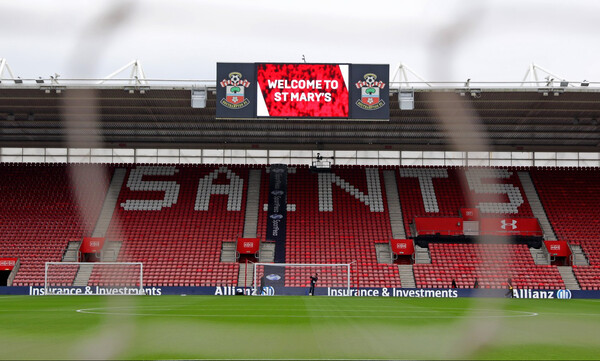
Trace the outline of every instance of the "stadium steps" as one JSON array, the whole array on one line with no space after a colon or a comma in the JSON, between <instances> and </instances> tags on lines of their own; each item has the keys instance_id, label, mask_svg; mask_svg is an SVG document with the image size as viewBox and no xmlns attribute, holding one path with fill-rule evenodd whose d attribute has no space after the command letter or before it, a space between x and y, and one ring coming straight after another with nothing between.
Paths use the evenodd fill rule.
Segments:
<instances>
[{"instance_id":1,"label":"stadium steps","mask_svg":"<svg viewBox=\"0 0 600 361\"><path fill-rule=\"evenodd\" d=\"M257 234L258 218L261 178L262 169L251 169L249 172L246 207L243 236L245 238L256 238Z\"/></svg>"},{"instance_id":2,"label":"stadium steps","mask_svg":"<svg viewBox=\"0 0 600 361\"><path fill-rule=\"evenodd\" d=\"M238 284L237 282L238 287L252 287L254 279L254 264L250 264L240 263L239 269L238 280Z\"/></svg>"},{"instance_id":3,"label":"stadium steps","mask_svg":"<svg viewBox=\"0 0 600 361\"><path fill-rule=\"evenodd\" d=\"M524 191L532 211L535 218L537 218L543 231L544 239L547 240L558 240L541 202L538 194L530 176L529 172L517 172Z\"/></svg>"},{"instance_id":4,"label":"stadium steps","mask_svg":"<svg viewBox=\"0 0 600 361\"><path fill-rule=\"evenodd\" d=\"M82 287L87 286L93 270L94 264L95 263L89 263L87 264L82 264L80 265L77 273L75 278L73 282L73 286L80 287Z\"/></svg>"},{"instance_id":5,"label":"stadium steps","mask_svg":"<svg viewBox=\"0 0 600 361\"><path fill-rule=\"evenodd\" d=\"M401 206L399 198L397 181L394 170L387 170L383 172L384 182L389 213L390 223L393 239L406 239L404 224Z\"/></svg>"},{"instance_id":6,"label":"stadium steps","mask_svg":"<svg viewBox=\"0 0 600 361\"><path fill-rule=\"evenodd\" d=\"M529 248L529 250L533 258L535 264L538 265L550 265L550 256L545 246L544 245L539 249L533 248Z\"/></svg>"},{"instance_id":7,"label":"stadium steps","mask_svg":"<svg viewBox=\"0 0 600 361\"><path fill-rule=\"evenodd\" d=\"M565 285L566 289L573 290L579 290L581 289L579 284L573 272L573 270L571 266L557 266L559 272L562 278Z\"/></svg>"},{"instance_id":8,"label":"stadium steps","mask_svg":"<svg viewBox=\"0 0 600 361\"><path fill-rule=\"evenodd\" d=\"M415 264L431 264L431 259L430 255L429 250L428 248L424 248L417 245L415 245Z\"/></svg>"},{"instance_id":9,"label":"stadium steps","mask_svg":"<svg viewBox=\"0 0 600 361\"><path fill-rule=\"evenodd\" d=\"M273 242L261 242L259 252L259 262L264 263L273 263L274 261L275 245Z\"/></svg>"},{"instance_id":10,"label":"stadium steps","mask_svg":"<svg viewBox=\"0 0 600 361\"><path fill-rule=\"evenodd\" d=\"M61 261L64 262L77 262L78 260L78 256L79 250L81 243L80 241L71 241L73 242L69 242L66 250L63 256Z\"/></svg>"},{"instance_id":11,"label":"stadium steps","mask_svg":"<svg viewBox=\"0 0 600 361\"><path fill-rule=\"evenodd\" d=\"M391 250L389 243L376 243L375 246L376 254L377 258L377 262L381 264L391 264L393 263Z\"/></svg>"},{"instance_id":12,"label":"stadium steps","mask_svg":"<svg viewBox=\"0 0 600 361\"><path fill-rule=\"evenodd\" d=\"M122 242L118 241L113 241L109 242L106 242L102 250L101 259L102 262L116 262L118 258L122 244Z\"/></svg>"},{"instance_id":13,"label":"stadium steps","mask_svg":"<svg viewBox=\"0 0 600 361\"><path fill-rule=\"evenodd\" d=\"M111 222L120 191L124 181L126 173L126 169L122 168L117 168L115 170L105 197L101 211L92 234L92 237L105 237L107 231Z\"/></svg>"},{"instance_id":14,"label":"stadium steps","mask_svg":"<svg viewBox=\"0 0 600 361\"><path fill-rule=\"evenodd\" d=\"M20 259L17 259L16 264L15 264L13 269L10 273L8 277L6 286L13 286L13 283L16 276L19 270L21 263Z\"/></svg>"},{"instance_id":15,"label":"stadium steps","mask_svg":"<svg viewBox=\"0 0 600 361\"><path fill-rule=\"evenodd\" d=\"M231 263L236 262L237 257L236 252L236 243L234 242L223 242L222 245L221 253L221 257L220 261L223 262L227 262Z\"/></svg>"},{"instance_id":16,"label":"stadium steps","mask_svg":"<svg viewBox=\"0 0 600 361\"><path fill-rule=\"evenodd\" d=\"M401 282L402 287L405 288L416 288L415 277L414 278L413 266L411 265L398 265L399 274Z\"/></svg>"},{"instance_id":17,"label":"stadium steps","mask_svg":"<svg viewBox=\"0 0 600 361\"><path fill-rule=\"evenodd\" d=\"M573 265L578 266L589 266L589 261L582 249L580 245L573 244L569 244L569 246L571 250L573 258Z\"/></svg>"}]
</instances>

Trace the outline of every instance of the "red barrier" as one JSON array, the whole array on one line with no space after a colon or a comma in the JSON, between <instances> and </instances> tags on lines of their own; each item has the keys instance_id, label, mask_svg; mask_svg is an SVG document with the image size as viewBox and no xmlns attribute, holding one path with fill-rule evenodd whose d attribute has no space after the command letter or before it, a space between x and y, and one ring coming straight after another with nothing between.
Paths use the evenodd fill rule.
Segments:
<instances>
[{"instance_id":1,"label":"red barrier","mask_svg":"<svg viewBox=\"0 0 600 361\"><path fill-rule=\"evenodd\" d=\"M413 240L407 239L392 239L390 242L392 251L394 254L403 255L412 255L414 252L414 247Z\"/></svg>"},{"instance_id":2,"label":"red barrier","mask_svg":"<svg viewBox=\"0 0 600 361\"><path fill-rule=\"evenodd\" d=\"M480 235L517 236L543 236L541 228L537 219L533 218L483 218L480 222Z\"/></svg>"},{"instance_id":3,"label":"red barrier","mask_svg":"<svg viewBox=\"0 0 600 361\"><path fill-rule=\"evenodd\" d=\"M18 258L14 257L2 257L4 258L0 258L0 271L6 271L13 270L17 262Z\"/></svg>"},{"instance_id":4,"label":"red barrier","mask_svg":"<svg viewBox=\"0 0 600 361\"><path fill-rule=\"evenodd\" d=\"M238 238L237 247L237 251L241 254L254 254L258 252L259 251L260 243L260 239L258 238Z\"/></svg>"},{"instance_id":5,"label":"red barrier","mask_svg":"<svg viewBox=\"0 0 600 361\"><path fill-rule=\"evenodd\" d=\"M454 236L463 234L462 218L454 217L415 217L414 222L418 236L427 235L449 235Z\"/></svg>"},{"instance_id":6,"label":"red barrier","mask_svg":"<svg viewBox=\"0 0 600 361\"><path fill-rule=\"evenodd\" d=\"M460 211L463 221L477 221L480 219L479 216L479 209L475 208L461 208Z\"/></svg>"},{"instance_id":7,"label":"red barrier","mask_svg":"<svg viewBox=\"0 0 600 361\"><path fill-rule=\"evenodd\" d=\"M105 238L101 237L84 237L81 244L79 251L82 253L97 253L101 251L103 247L105 240Z\"/></svg>"},{"instance_id":8,"label":"red barrier","mask_svg":"<svg viewBox=\"0 0 600 361\"><path fill-rule=\"evenodd\" d=\"M571 255L571 251L568 245L567 241L544 241L546 247L551 255L561 257L567 257Z\"/></svg>"}]
</instances>

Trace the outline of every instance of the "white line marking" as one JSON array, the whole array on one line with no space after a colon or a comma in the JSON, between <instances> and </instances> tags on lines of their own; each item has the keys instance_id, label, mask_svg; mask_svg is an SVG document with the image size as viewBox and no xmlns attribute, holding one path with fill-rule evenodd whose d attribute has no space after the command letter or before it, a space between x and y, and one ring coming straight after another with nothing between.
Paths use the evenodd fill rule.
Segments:
<instances>
[{"instance_id":1,"label":"white line marking","mask_svg":"<svg viewBox=\"0 0 600 361\"><path fill-rule=\"evenodd\" d=\"M173 307L168 308L159 306L139 307L106 307L77 309L76 312L84 314L110 315L133 316L168 317L229 318L322 318L370 318L393 319L411 319L415 318L428 319L477 319L500 318L510 318L533 317L540 315L534 312L506 310L484 309L467 309L465 314L453 315L423 315L448 311L465 310L461 308L434 308L427 310L413 310L408 311L400 309L391 311L395 313L407 313L403 315L391 314L387 310L385 315L375 315L371 313L367 315L340 314L336 315L291 315L271 313L251 314L236 314L222 313L200 314L172 314L140 312L127 312L129 310L135 310L140 308L148 310L156 309L159 310L171 311ZM354 310L312 309L308 312L351 312ZM195 308L200 311L231 310L227 308ZM264 309L241 309L240 312L256 310L260 311ZM285 311L304 311L307 309L286 309ZM499 312L503 314L476 314L482 313ZM122 310L126 312L113 312L112 311ZM513 314L505 314L508 312Z\"/></svg>"}]
</instances>

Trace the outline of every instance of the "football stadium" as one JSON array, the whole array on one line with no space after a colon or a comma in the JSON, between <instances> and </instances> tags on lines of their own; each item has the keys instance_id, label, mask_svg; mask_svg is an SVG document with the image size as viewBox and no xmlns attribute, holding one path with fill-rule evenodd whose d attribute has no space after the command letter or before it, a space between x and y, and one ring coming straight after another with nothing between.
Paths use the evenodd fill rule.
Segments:
<instances>
[{"instance_id":1,"label":"football stadium","mask_svg":"<svg viewBox=\"0 0 600 361\"><path fill-rule=\"evenodd\" d=\"M303 61L217 61L211 64L212 79L153 78L136 59L103 77L20 77L9 58L0 59L0 359L196 359L229 360L553 359L597 359L600 354L600 142L600 82L564 78L535 63L525 64L521 81L428 81L404 63L364 62L309 62ZM100 30L112 26L100 21Z\"/></svg>"}]
</instances>

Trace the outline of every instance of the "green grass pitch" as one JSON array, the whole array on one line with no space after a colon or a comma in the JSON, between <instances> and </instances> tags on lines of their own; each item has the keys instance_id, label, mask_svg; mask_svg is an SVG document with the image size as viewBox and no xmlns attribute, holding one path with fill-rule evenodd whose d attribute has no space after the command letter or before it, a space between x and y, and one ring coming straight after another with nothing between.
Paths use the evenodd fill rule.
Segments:
<instances>
[{"instance_id":1,"label":"green grass pitch","mask_svg":"<svg viewBox=\"0 0 600 361\"><path fill-rule=\"evenodd\" d=\"M596 300L450 299L434 299L303 297L193 296L79 296L0 296L0 359L308 359L598 359L600 355L600 302Z\"/></svg>"}]
</instances>

